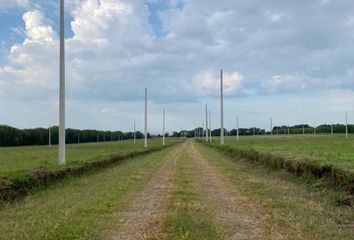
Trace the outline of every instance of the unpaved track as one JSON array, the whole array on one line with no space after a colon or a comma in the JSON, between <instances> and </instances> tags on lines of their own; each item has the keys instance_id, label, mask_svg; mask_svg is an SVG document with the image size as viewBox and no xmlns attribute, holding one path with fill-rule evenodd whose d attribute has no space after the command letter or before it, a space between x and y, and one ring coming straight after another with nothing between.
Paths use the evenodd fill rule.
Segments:
<instances>
[{"instance_id":1,"label":"unpaved track","mask_svg":"<svg viewBox=\"0 0 354 240\"><path fill-rule=\"evenodd\" d=\"M182 152L187 145L184 143L167 156L167 160L160 169L156 172L154 177L147 183L143 190L134 201L129 209L123 215L119 225L113 233L110 233L108 239L132 240L149 239L164 239L166 238L162 230L162 225L166 215L168 207L170 193L173 186L173 178L176 168L176 162Z\"/></svg>"},{"instance_id":2,"label":"unpaved track","mask_svg":"<svg viewBox=\"0 0 354 240\"><path fill-rule=\"evenodd\" d=\"M187 148L190 157L195 165L196 173L196 177L206 201L209 206L215 221L224 235L225 239L276 239L277 237L271 237L264 220L256 207L246 198L239 192L235 188L229 180L220 173L203 158L201 154L195 146L195 143L189 143Z\"/></svg>"}]
</instances>

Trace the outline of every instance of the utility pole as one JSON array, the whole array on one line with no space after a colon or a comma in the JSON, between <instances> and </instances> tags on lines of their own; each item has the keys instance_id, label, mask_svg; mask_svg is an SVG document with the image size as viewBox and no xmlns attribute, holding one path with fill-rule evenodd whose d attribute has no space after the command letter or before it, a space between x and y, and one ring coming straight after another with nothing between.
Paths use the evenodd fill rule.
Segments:
<instances>
[{"instance_id":1,"label":"utility pole","mask_svg":"<svg viewBox=\"0 0 354 240\"><path fill-rule=\"evenodd\" d=\"M303 135L305 135L305 128L303 123Z\"/></svg>"},{"instance_id":2,"label":"utility pole","mask_svg":"<svg viewBox=\"0 0 354 240\"><path fill-rule=\"evenodd\" d=\"M273 127L272 116L270 119L270 133L272 136L273 132Z\"/></svg>"},{"instance_id":3,"label":"utility pole","mask_svg":"<svg viewBox=\"0 0 354 240\"><path fill-rule=\"evenodd\" d=\"M65 34L64 11L64 0L60 0L60 68L59 66L60 70L59 103L59 146L58 159L59 165L65 165L66 156L65 141Z\"/></svg>"},{"instance_id":4,"label":"utility pole","mask_svg":"<svg viewBox=\"0 0 354 240\"><path fill-rule=\"evenodd\" d=\"M224 98L223 87L223 71L221 68L220 73L220 85L221 101L221 121L220 136L220 144L223 145L224 143L224 107L223 109L224 105L223 98Z\"/></svg>"},{"instance_id":5,"label":"utility pole","mask_svg":"<svg viewBox=\"0 0 354 240\"><path fill-rule=\"evenodd\" d=\"M144 147L146 149L148 145L147 140L147 97L148 91L147 93L147 88L145 88L145 119L144 123L145 121L144 132L145 134Z\"/></svg>"},{"instance_id":6,"label":"utility pole","mask_svg":"<svg viewBox=\"0 0 354 240\"><path fill-rule=\"evenodd\" d=\"M203 140L205 135L203 134L205 134L204 129L204 122L202 122L202 136L201 140Z\"/></svg>"},{"instance_id":7,"label":"utility pole","mask_svg":"<svg viewBox=\"0 0 354 240\"><path fill-rule=\"evenodd\" d=\"M206 123L206 130L205 141L208 142L209 140L209 138L208 125L209 127L208 122L208 108L206 103L205 105L205 109Z\"/></svg>"},{"instance_id":8,"label":"utility pole","mask_svg":"<svg viewBox=\"0 0 354 240\"><path fill-rule=\"evenodd\" d=\"M48 131L48 138L49 146L51 146L51 126L49 126Z\"/></svg>"},{"instance_id":9,"label":"utility pole","mask_svg":"<svg viewBox=\"0 0 354 240\"><path fill-rule=\"evenodd\" d=\"M239 118L237 115L236 120L236 129L237 141L239 141Z\"/></svg>"},{"instance_id":10,"label":"utility pole","mask_svg":"<svg viewBox=\"0 0 354 240\"><path fill-rule=\"evenodd\" d=\"M136 144L136 122L134 119L134 144Z\"/></svg>"},{"instance_id":11,"label":"utility pole","mask_svg":"<svg viewBox=\"0 0 354 240\"><path fill-rule=\"evenodd\" d=\"M211 144L212 142L212 133L211 118L211 113L209 110L209 131L210 135L209 138Z\"/></svg>"},{"instance_id":12,"label":"utility pole","mask_svg":"<svg viewBox=\"0 0 354 240\"><path fill-rule=\"evenodd\" d=\"M346 138L350 137L348 135L348 115L346 111Z\"/></svg>"},{"instance_id":13,"label":"utility pole","mask_svg":"<svg viewBox=\"0 0 354 240\"><path fill-rule=\"evenodd\" d=\"M163 146L165 146L165 109L163 109Z\"/></svg>"},{"instance_id":14,"label":"utility pole","mask_svg":"<svg viewBox=\"0 0 354 240\"><path fill-rule=\"evenodd\" d=\"M334 133L333 126L333 122L331 125L331 135L335 134Z\"/></svg>"}]
</instances>

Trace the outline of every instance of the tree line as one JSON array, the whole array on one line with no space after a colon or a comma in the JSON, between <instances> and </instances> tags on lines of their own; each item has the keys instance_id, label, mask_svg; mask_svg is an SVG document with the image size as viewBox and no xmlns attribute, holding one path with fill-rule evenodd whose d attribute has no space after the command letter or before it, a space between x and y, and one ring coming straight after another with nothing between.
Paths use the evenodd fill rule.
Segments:
<instances>
[{"instance_id":1,"label":"tree line","mask_svg":"<svg viewBox=\"0 0 354 240\"><path fill-rule=\"evenodd\" d=\"M20 129L5 125L0 125L0 147L18 146L39 145L45 145L49 144L49 134L50 136L50 142L54 145L58 144L59 128L58 126L54 126L50 128L42 128L24 129ZM134 137L134 132L110 131L88 130L84 130L74 129L68 128L70 129L66 129L66 143L81 143L94 142L113 141L133 139ZM140 139L144 138L144 134L138 131L135 138ZM151 138L150 134L148 134L148 138Z\"/></svg>"}]
</instances>

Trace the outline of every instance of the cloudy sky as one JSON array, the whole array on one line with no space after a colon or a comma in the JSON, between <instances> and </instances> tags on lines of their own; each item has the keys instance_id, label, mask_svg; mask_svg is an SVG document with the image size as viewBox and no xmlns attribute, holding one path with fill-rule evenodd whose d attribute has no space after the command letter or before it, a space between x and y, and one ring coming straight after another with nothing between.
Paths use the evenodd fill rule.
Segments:
<instances>
[{"instance_id":1,"label":"cloudy sky","mask_svg":"<svg viewBox=\"0 0 354 240\"><path fill-rule=\"evenodd\" d=\"M354 122L354 19L354 1L342 0L300 0L294 1L272 0L121 0L66 0L67 126L77 128L91 128L109 130L131 130L135 119L141 131L143 124L143 108L144 88L149 87L149 131L157 132L161 131L162 109L166 108L169 131L193 128L203 123L204 104L208 102L212 115L212 127L219 127L219 70L223 67L225 76L225 124L227 128L235 128L235 117L239 115L241 127L254 127L269 128L269 117L273 116L274 124L318 124L344 121L345 111L349 112L349 122ZM59 0L0 0L0 124L6 124L22 128L53 125L58 123L58 44Z\"/></svg>"}]
</instances>

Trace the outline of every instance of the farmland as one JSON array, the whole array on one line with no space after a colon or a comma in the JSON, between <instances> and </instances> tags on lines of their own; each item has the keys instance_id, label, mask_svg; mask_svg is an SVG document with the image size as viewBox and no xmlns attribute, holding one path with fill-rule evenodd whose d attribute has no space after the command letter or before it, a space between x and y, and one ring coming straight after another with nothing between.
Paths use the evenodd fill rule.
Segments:
<instances>
[{"instance_id":1,"label":"farmland","mask_svg":"<svg viewBox=\"0 0 354 240\"><path fill-rule=\"evenodd\" d=\"M57 165L58 150L58 146L53 145L51 146L39 146L17 147L12 147L0 148L0 176L14 177L19 176L35 168L42 167L53 169L64 168ZM129 153L135 152L139 150L143 150L143 141L139 140L134 144L132 140L128 141L97 143L73 144L67 144L67 162L66 166L78 166L88 162L96 161L112 155L123 155ZM149 142L149 147L153 148L161 145L162 144L160 140L154 140ZM175 139L169 138L167 140L167 144L177 141Z\"/></svg>"},{"instance_id":2,"label":"farmland","mask_svg":"<svg viewBox=\"0 0 354 240\"><path fill-rule=\"evenodd\" d=\"M319 188L315 180L309 182L283 171L270 171L263 166L249 161L237 161L206 145L197 143L192 140L187 140L174 146L133 158L97 172L90 172L74 178L68 178L54 183L44 189L30 193L22 199L10 203L0 202L0 239L177 239L226 239L248 237L252 239L352 239L353 233L354 212L352 206L338 205L337 199L343 194L332 189Z\"/></svg>"},{"instance_id":3,"label":"farmland","mask_svg":"<svg viewBox=\"0 0 354 240\"><path fill-rule=\"evenodd\" d=\"M311 161L322 165L326 164L345 169L350 169L354 170L354 138L352 137L346 139L344 135L336 135L332 136L328 135L316 135L318 136L310 135L293 135L287 136L285 135L279 136L273 135L275 136L254 136L240 137L240 141L236 141L236 137L225 137L225 145L234 148L246 150L253 149L260 152L281 156L287 159L298 159ZM213 144L218 144L219 140L215 138Z\"/></svg>"}]
</instances>

